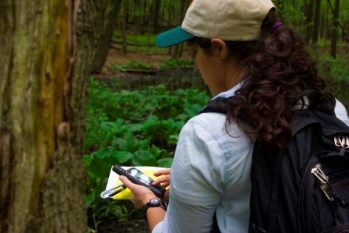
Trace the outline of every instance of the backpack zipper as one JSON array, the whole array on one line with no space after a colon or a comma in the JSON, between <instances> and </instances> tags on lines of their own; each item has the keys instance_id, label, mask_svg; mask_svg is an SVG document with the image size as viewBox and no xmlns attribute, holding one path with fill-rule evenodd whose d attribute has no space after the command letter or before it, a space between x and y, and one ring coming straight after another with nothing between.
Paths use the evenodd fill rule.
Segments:
<instances>
[{"instance_id":1,"label":"backpack zipper","mask_svg":"<svg viewBox=\"0 0 349 233\"><path fill-rule=\"evenodd\" d=\"M328 180L328 176L326 176L321 167L321 165L322 164L318 163L311 169L311 173L320 181L320 188L323 192L329 201L333 201L333 197L332 196L329 192L328 189L329 189Z\"/></svg>"}]
</instances>

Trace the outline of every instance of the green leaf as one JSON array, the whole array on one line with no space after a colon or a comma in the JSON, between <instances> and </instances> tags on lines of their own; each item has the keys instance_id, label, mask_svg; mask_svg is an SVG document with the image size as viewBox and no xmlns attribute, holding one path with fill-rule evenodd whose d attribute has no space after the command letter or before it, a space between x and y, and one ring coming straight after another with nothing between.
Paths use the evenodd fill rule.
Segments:
<instances>
[{"instance_id":1,"label":"green leaf","mask_svg":"<svg viewBox=\"0 0 349 233\"><path fill-rule=\"evenodd\" d=\"M118 164L123 164L127 162L133 158L133 154L127 151L116 151L113 155L117 158L118 162Z\"/></svg>"},{"instance_id":2,"label":"green leaf","mask_svg":"<svg viewBox=\"0 0 349 233\"><path fill-rule=\"evenodd\" d=\"M132 160L133 164L136 166L156 166L157 164L156 158L148 151L142 150L135 152L134 156Z\"/></svg>"},{"instance_id":3,"label":"green leaf","mask_svg":"<svg viewBox=\"0 0 349 233\"><path fill-rule=\"evenodd\" d=\"M119 150L117 149L121 150L126 151L128 150L128 144L127 140L126 140L122 138L114 138L112 142L112 145L115 150Z\"/></svg>"},{"instance_id":4,"label":"green leaf","mask_svg":"<svg viewBox=\"0 0 349 233\"><path fill-rule=\"evenodd\" d=\"M160 159L157 161L158 165L158 166L163 167L165 167L170 168L172 164L173 160L173 158L163 158L165 159Z\"/></svg>"}]
</instances>

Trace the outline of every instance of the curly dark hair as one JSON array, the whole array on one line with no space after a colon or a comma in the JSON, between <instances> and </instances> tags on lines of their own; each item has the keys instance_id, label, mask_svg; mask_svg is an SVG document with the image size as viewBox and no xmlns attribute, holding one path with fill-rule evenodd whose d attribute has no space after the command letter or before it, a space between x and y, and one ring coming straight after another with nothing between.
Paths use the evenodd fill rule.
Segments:
<instances>
[{"instance_id":1,"label":"curly dark hair","mask_svg":"<svg viewBox=\"0 0 349 233\"><path fill-rule=\"evenodd\" d=\"M255 41L225 41L232 55L237 56L243 69L242 86L228 102L228 110L227 122L236 121L247 133L257 133L257 139L270 148L285 148L291 139L291 128L290 123L294 114L297 109L306 107L310 109L315 109L329 114L333 112L335 104L335 98L331 93L325 90L325 82L317 73L316 63L312 60L309 54L305 49L302 41L293 30L283 25L272 31L273 25L277 22L277 18L274 8L268 14L261 27L261 34L259 39ZM211 45L209 39L198 38L196 40L200 47L207 48ZM247 123L249 127L243 127ZM304 96L308 98L304 101Z\"/></svg>"}]
</instances>

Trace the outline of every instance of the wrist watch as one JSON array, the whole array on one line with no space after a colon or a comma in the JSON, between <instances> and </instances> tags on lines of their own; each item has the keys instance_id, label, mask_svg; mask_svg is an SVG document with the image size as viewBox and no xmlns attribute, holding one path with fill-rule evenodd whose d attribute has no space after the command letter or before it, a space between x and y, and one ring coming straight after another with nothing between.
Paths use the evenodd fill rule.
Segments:
<instances>
[{"instance_id":1,"label":"wrist watch","mask_svg":"<svg viewBox=\"0 0 349 233\"><path fill-rule=\"evenodd\" d=\"M154 199L150 199L143 207L143 213L146 220L147 220L147 211L149 208L156 207L160 207L164 209L166 212L167 206L166 202L157 198L152 198Z\"/></svg>"}]
</instances>

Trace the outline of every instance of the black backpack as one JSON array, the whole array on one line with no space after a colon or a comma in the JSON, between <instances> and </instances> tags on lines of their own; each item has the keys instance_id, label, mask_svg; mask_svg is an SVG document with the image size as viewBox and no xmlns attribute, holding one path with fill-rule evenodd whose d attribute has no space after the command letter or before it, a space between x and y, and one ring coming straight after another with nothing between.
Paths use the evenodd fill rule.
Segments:
<instances>
[{"instance_id":1,"label":"black backpack","mask_svg":"<svg viewBox=\"0 0 349 233\"><path fill-rule=\"evenodd\" d=\"M349 127L334 116L313 110L299 110L294 117L292 124L292 139L285 151L269 151L262 144L256 141L253 149L251 173L251 181L252 187L250 203L250 221L249 232L260 233L349 233ZM226 114L226 98L216 98L207 105L201 112L217 112ZM211 232L219 232L215 221Z\"/></svg>"}]
</instances>

